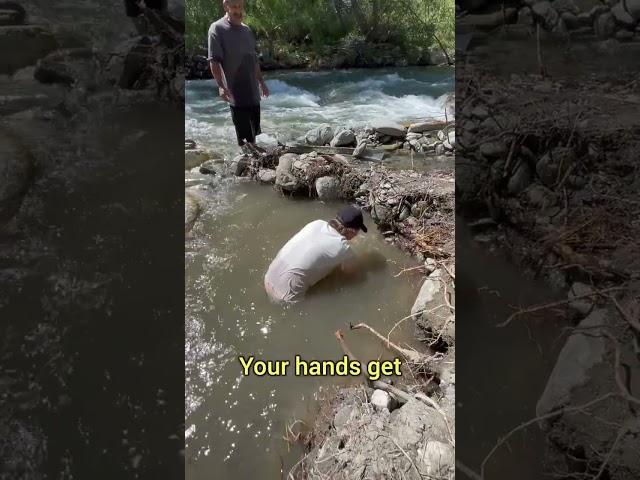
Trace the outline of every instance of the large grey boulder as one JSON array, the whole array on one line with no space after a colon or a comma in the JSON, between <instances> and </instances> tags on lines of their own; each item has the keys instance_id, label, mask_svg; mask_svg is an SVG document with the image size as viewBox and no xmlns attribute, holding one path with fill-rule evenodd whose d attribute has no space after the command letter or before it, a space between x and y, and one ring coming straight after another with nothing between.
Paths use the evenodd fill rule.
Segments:
<instances>
[{"instance_id":1,"label":"large grey boulder","mask_svg":"<svg viewBox=\"0 0 640 480\"><path fill-rule=\"evenodd\" d=\"M385 135L396 138L404 138L407 132L405 128L401 125L393 122L380 121L373 124L373 130L380 134Z\"/></svg>"},{"instance_id":2,"label":"large grey boulder","mask_svg":"<svg viewBox=\"0 0 640 480\"><path fill-rule=\"evenodd\" d=\"M21 205L23 197L27 190L31 180L34 168L33 159L30 153L26 147L19 143L17 139L7 131L0 129L0 228L13 217Z\"/></svg>"},{"instance_id":3,"label":"large grey boulder","mask_svg":"<svg viewBox=\"0 0 640 480\"><path fill-rule=\"evenodd\" d=\"M552 7L550 2L546 1L542 1L534 4L532 8L533 16L539 18L543 23L544 27L550 30L556 27L557 24L560 17L557 11Z\"/></svg>"},{"instance_id":4,"label":"large grey boulder","mask_svg":"<svg viewBox=\"0 0 640 480\"><path fill-rule=\"evenodd\" d=\"M281 156L276 170L276 174L275 185L279 187L284 191L293 192L300 190L303 185L299 180L292 172L294 162L300 161L298 154L288 153Z\"/></svg>"},{"instance_id":5,"label":"large grey boulder","mask_svg":"<svg viewBox=\"0 0 640 480\"><path fill-rule=\"evenodd\" d=\"M0 29L0 52L2 52L2 61L0 61L0 74L11 74L16 71L27 66L34 65L38 59L42 58L59 47L59 44L52 32L43 26L37 25L18 25L16 26L5 26Z\"/></svg>"},{"instance_id":6,"label":"large grey boulder","mask_svg":"<svg viewBox=\"0 0 640 480\"><path fill-rule=\"evenodd\" d=\"M329 144L333 147L342 147L351 146L355 144L356 140L355 133L351 130L345 129L339 131L334 137Z\"/></svg>"},{"instance_id":7,"label":"large grey boulder","mask_svg":"<svg viewBox=\"0 0 640 480\"><path fill-rule=\"evenodd\" d=\"M435 300L437 295L441 289L441 284L440 280L442 273L440 269L437 269L428 276L425 280L411 309L411 315L418 315L426 309L427 305Z\"/></svg>"},{"instance_id":8,"label":"large grey boulder","mask_svg":"<svg viewBox=\"0 0 640 480\"><path fill-rule=\"evenodd\" d=\"M536 412L538 416L542 416L570 403L571 391L586 384L590 378L589 371L603 360L606 350L606 337L597 334L606 326L607 312L604 308L593 312L579 324L578 331L570 336L560 353L555 366L552 371L544 391L536 406Z\"/></svg>"},{"instance_id":9,"label":"large grey boulder","mask_svg":"<svg viewBox=\"0 0 640 480\"><path fill-rule=\"evenodd\" d=\"M315 188L318 195L319 199L326 200L333 200L339 198L340 192L340 182L338 178L331 176L324 176L318 178L315 183Z\"/></svg>"},{"instance_id":10,"label":"large grey boulder","mask_svg":"<svg viewBox=\"0 0 640 480\"><path fill-rule=\"evenodd\" d=\"M324 125L315 128L307 132L304 137L305 142L310 145L316 145L321 146L329 144L334 137L334 133L332 127L328 125Z\"/></svg>"}]
</instances>

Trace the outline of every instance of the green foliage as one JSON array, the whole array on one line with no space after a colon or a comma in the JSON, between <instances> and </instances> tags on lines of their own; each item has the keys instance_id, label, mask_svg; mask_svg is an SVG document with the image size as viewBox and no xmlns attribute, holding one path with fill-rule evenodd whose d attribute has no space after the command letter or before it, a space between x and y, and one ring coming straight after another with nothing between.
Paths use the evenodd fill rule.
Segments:
<instances>
[{"instance_id":1,"label":"green foliage","mask_svg":"<svg viewBox=\"0 0 640 480\"><path fill-rule=\"evenodd\" d=\"M271 49L274 45L285 46L293 51L298 50L313 51L320 54L335 46L348 44L355 38L371 43L388 43L399 46L406 51L431 48L438 45L436 38L451 52L455 46L455 19L454 0L246 0L246 23L251 26L261 44ZM221 0L186 0L186 44L188 53L194 53L206 45L206 35L210 24L224 14Z\"/></svg>"}]
</instances>

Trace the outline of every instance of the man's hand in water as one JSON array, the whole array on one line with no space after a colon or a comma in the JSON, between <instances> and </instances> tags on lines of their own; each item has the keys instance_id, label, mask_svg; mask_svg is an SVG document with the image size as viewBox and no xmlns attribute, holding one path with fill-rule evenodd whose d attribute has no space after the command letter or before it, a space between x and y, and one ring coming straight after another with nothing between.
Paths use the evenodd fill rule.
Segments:
<instances>
[{"instance_id":1,"label":"man's hand in water","mask_svg":"<svg viewBox=\"0 0 640 480\"><path fill-rule=\"evenodd\" d=\"M260 83L262 94L265 98L268 98L270 94L269 90L266 84L266 82L262 81Z\"/></svg>"},{"instance_id":2,"label":"man's hand in water","mask_svg":"<svg viewBox=\"0 0 640 480\"><path fill-rule=\"evenodd\" d=\"M223 87L219 87L219 94L222 99L226 102L228 102L228 103L232 101L232 95L228 88Z\"/></svg>"}]
</instances>

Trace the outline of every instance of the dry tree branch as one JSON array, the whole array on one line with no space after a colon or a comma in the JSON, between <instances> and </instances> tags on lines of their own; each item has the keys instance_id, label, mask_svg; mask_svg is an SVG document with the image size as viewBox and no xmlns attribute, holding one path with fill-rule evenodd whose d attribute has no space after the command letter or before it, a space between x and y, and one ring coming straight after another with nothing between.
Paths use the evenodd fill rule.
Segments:
<instances>
[{"instance_id":1,"label":"dry tree branch","mask_svg":"<svg viewBox=\"0 0 640 480\"><path fill-rule=\"evenodd\" d=\"M547 303L526 308L522 308L511 315L503 322L497 324L496 326L500 328L504 327L511 323L516 317L526 314L566 305L567 305L581 299L588 298L614 291L623 291L628 290L628 287L617 286L600 290L585 294L576 296L570 299Z\"/></svg>"}]
</instances>

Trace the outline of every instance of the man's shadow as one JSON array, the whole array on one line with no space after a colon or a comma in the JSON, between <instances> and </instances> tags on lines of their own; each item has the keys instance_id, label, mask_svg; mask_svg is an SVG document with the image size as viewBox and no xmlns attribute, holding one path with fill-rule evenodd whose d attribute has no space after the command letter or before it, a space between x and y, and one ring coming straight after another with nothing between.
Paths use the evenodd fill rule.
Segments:
<instances>
[{"instance_id":1,"label":"man's shadow","mask_svg":"<svg viewBox=\"0 0 640 480\"><path fill-rule=\"evenodd\" d=\"M349 265L350 273L343 272L340 267L335 269L329 275L310 288L305 295L308 297L318 297L332 294L343 287L352 288L365 282L369 274L377 271L381 271L387 269L387 261L385 256L381 253L377 251L370 251L362 253L358 253L355 259Z\"/></svg>"}]
</instances>

